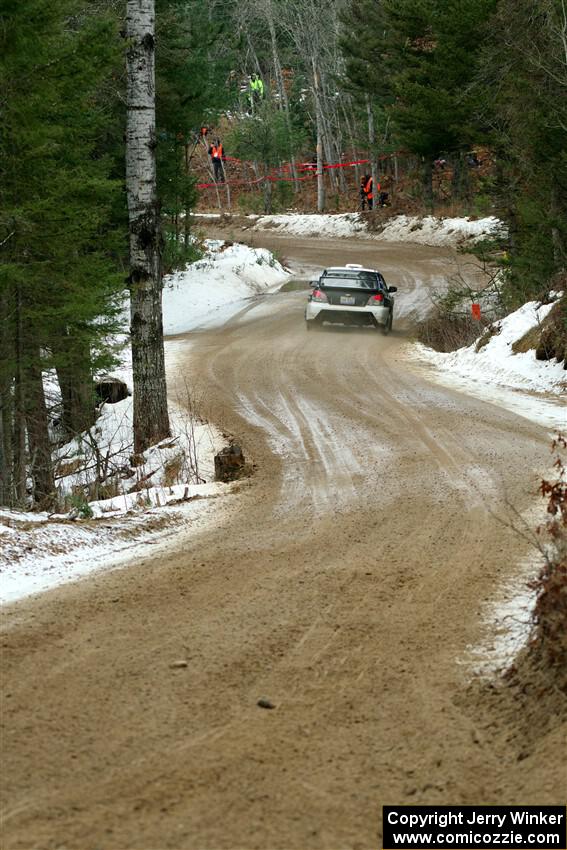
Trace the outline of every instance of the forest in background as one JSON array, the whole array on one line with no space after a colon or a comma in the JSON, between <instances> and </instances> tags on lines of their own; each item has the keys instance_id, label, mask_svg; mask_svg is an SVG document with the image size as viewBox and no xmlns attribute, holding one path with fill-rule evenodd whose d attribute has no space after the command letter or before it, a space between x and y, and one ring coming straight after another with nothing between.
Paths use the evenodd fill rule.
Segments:
<instances>
[{"instance_id":1,"label":"forest in background","mask_svg":"<svg viewBox=\"0 0 567 850\"><path fill-rule=\"evenodd\" d=\"M392 181L405 180L417 207L428 213L434 203L435 161L443 160L450 175L448 201L470 203L500 217L508 226L508 238L497 246L502 270L502 295L509 308L564 286L567 225L567 10L564 0L243 0L237 4L218 0L156 0L156 146L158 193L164 228L162 244L164 268L173 269L196 256L187 218L199 198L193 157L201 126L227 126L226 145L233 155L250 162L260 179L281 163L292 163L285 191L264 179L262 204L272 204L272 190L293 204L297 163L315 157L318 172L316 208L323 211L344 188L341 168L323 175L322 166L365 154L375 181L386 165ZM53 444L82 432L96 420L96 400L92 381L116 362L117 334L124 326L123 308L128 270L128 234L124 155L126 114L125 7L123 0L4 0L1 26L0 265L0 505L50 507L56 491L51 456ZM471 151L489 151L493 167L480 177L470 165ZM264 97L250 101L248 79L256 73L264 83ZM56 385L55 401L45 393L46 378Z\"/></svg>"}]
</instances>

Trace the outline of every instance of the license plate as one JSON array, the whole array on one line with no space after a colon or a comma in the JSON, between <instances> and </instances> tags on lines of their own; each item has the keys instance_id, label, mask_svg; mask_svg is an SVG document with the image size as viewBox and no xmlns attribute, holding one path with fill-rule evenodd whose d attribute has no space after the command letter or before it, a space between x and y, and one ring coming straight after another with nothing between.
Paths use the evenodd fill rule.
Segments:
<instances>
[{"instance_id":1,"label":"license plate","mask_svg":"<svg viewBox=\"0 0 567 850\"><path fill-rule=\"evenodd\" d=\"M355 303L355 297L353 296L340 296L340 303L343 305L354 305Z\"/></svg>"}]
</instances>

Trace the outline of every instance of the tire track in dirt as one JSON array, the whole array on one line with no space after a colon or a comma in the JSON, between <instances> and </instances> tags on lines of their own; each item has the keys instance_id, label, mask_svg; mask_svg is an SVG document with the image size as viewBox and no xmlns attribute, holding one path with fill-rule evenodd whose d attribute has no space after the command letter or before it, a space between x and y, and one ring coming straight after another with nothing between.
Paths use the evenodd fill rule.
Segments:
<instances>
[{"instance_id":1,"label":"tire track in dirt","mask_svg":"<svg viewBox=\"0 0 567 850\"><path fill-rule=\"evenodd\" d=\"M548 444L546 431L488 404L430 385L404 366L404 325L388 338L373 333L331 331L306 335L302 319L303 296L289 293L277 314L254 316L254 309L221 328L189 335L186 358L177 353L178 372L169 376L172 389L188 380L197 396L207 398L210 418L236 436L258 471L226 505L221 526L187 539L171 554L145 558L130 569L97 576L13 607L14 623L4 635L5 701L2 715L9 733L4 751L5 850L29 847L134 850L168 847L178 850L367 850L380 844L379 813L382 803L554 803L563 775L560 747L547 737L518 760L526 740L517 741L488 700L481 710L466 703L460 657L481 632L481 604L525 552L525 543L491 516L505 495L521 511L531 503L529 472L547 463ZM299 258L324 265L367 259L413 278L416 291L440 276L443 260L431 250L298 241ZM276 703L274 712L257 708L261 695ZM178 657L188 662L183 670L171 667Z\"/></svg>"}]
</instances>

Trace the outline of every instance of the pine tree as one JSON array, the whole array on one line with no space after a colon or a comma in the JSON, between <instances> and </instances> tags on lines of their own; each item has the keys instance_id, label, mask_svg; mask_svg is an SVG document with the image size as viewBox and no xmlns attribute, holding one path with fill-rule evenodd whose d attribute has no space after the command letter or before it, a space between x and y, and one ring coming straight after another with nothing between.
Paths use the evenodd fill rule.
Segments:
<instances>
[{"instance_id":1,"label":"pine tree","mask_svg":"<svg viewBox=\"0 0 567 850\"><path fill-rule=\"evenodd\" d=\"M113 63L116 41L113 21L104 15L85 14L76 0L64 0L56 5L45 0L6 0L2 32L2 62L3 120L1 128L0 235L2 258L0 281L3 356L0 377L2 412L2 501L25 505L27 468L33 481L32 497L38 502L49 499L54 490L47 411L52 400L44 396L42 379L51 368L59 375L62 393L62 421L69 432L80 430L94 420L93 370L110 362L106 336L114 328L121 278L117 265L120 248L111 235L113 210L121 185L110 178L111 163L97 149L107 113L99 97L101 84Z\"/></svg>"},{"instance_id":2,"label":"pine tree","mask_svg":"<svg viewBox=\"0 0 567 850\"><path fill-rule=\"evenodd\" d=\"M493 20L490 41L485 51L481 80L485 90L484 113L493 128L489 139L498 154L499 170L498 200L501 214L510 223L510 241L507 294L513 306L531 297L541 297L553 284L554 275L565 271L567 256L567 70L565 50L565 10L560 0L501 0Z\"/></svg>"},{"instance_id":3,"label":"pine tree","mask_svg":"<svg viewBox=\"0 0 567 850\"><path fill-rule=\"evenodd\" d=\"M366 0L354 0L351 14L346 17L347 31L342 43L348 60L347 69L351 82L388 112L397 143L420 157L424 166L425 200L432 201L432 161L441 154L452 156L458 169L463 154L482 134L477 121L475 79L479 64L482 46L496 0L382 0L378 4Z\"/></svg>"},{"instance_id":4,"label":"pine tree","mask_svg":"<svg viewBox=\"0 0 567 850\"><path fill-rule=\"evenodd\" d=\"M224 16L213 14L213 9L193 0L156 0L156 64L157 188L163 225L166 230L164 265L166 270L195 258L194 248L189 238L191 209L197 201L196 181L191 168L192 157L199 139L199 131L202 125L216 120L217 115L230 105L231 92L225 82L229 75L232 50L227 47L227 22Z\"/></svg>"}]
</instances>

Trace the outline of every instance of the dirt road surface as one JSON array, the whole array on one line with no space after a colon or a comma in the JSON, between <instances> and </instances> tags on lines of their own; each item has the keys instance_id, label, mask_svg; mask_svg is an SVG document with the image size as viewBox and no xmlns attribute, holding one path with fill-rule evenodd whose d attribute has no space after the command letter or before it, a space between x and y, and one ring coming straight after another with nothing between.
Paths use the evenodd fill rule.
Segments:
<instances>
[{"instance_id":1,"label":"dirt road surface","mask_svg":"<svg viewBox=\"0 0 567 850\"><path fill-rule=\"evenodd\" d=\"M380 812L383 804L553 804L565 799L565 727L530 698L499 682L489 685L475 682L466 661L468 648L483 638L482 608L528 552L526 541L498 519L511 520L506 501L520 512L532 505L539 475L549 464L549 438L544 429L499 408L434 385L404 360L412 307L442 277L450 260L436 249L276 238L268 234L255 243L274 245L304 268L354 261L380 265L389 283L399 285L401 317L388 338L373 330L328 329L307 334L303 325L304 292L273 295L218 329L193 334L170 367L172 389L189 379L213 420L237 436L257 472L220 506L218 528L199 533L166 557L152 553L127 569L102 574L11 606L3 619L3 850L22 848L253 850L369 850L380 846ZM276 708L259 708L258 699L267 698Z\"/></svg>"}]
</instances>

